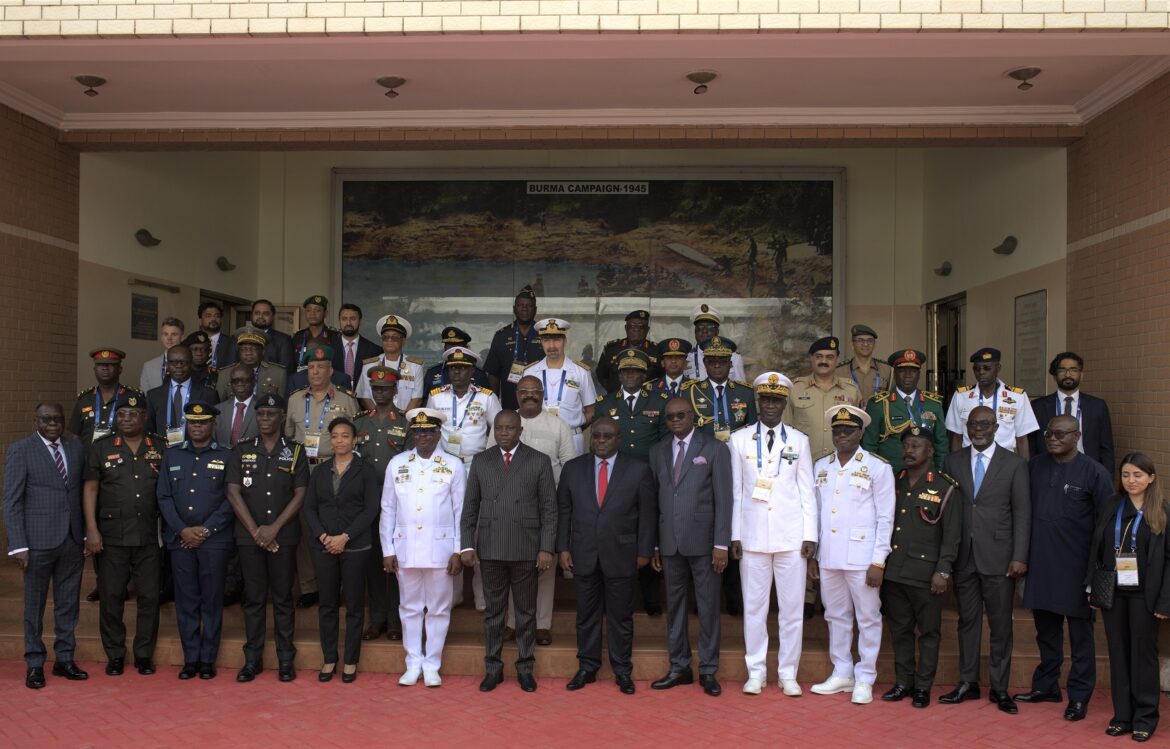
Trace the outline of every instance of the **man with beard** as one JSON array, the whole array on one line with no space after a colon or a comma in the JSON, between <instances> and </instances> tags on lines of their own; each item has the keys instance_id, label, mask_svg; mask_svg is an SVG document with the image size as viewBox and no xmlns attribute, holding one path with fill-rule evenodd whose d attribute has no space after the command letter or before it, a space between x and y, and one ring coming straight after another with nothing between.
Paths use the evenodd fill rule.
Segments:
<instances>
[{"instance_id":1,"label":"man with beard","mask_svg":"<svg viewBox=\"0 0 1170 749\"><path fill-rule=\"evenodd\" d=\"M223 307L216 301L206 301L199 305L197 313L200 329L208 338L209 347L208 364L209 369L216 370L221 366L225 365L229 362L224 358L228 348L230 340L228 336L221 334Z\"/></svg>"},{"instance_id":2,"label":"man with beard","mask_svg":"<svg viewBox=\"0 0 1170 749\"><path fill-rule=\"evenodd\" d=\"M422 406L428 394L423 388L424 366L422 360L405 354L403 349L413 329L408 320L396 315L386 315L378 320L376 327L379 331L382 345L382 353L362 360L362 376L355 394L364 407L368 409L373 407L368 374L369 369L376 366L388 367L398 372L397 391L394 402L403 412Z\"/></svg>"},{"instance_id":3,"label":"man with beard","mask_svg":"<svg viewBox=\"0 0 1170 749\"><path fill-rule=\"evenodd\" d=\"M500 395L502 408L515 410L518 406L516 388L528 365L543 358L544 352L534 326L537 303L536 294L529 284L516 295L513 306L514 322L495 332L484 367L490 381L491 388Z\"/></svg>"},{"instance_id":4,"label":"man with beard","mask_svg":"<svg viewBox=\"0 0 1170 749\"><path fill-rule=\"evenodd\" d=\"M1074 352L1063 352L1054 356L1048 372L1054 377L1058 390L1053 394L1032 399L1032 407L1038 423L1046 424L1056 415L1071 415L1078 421L1080 434L1077 449L1092 459L1100 463L1111 473L1115 468L1114 444L1111 417L1107 403L1100 398L1081 392L1080 387L1084 369L1084 359ZM1035 431L1028 436L1031 454L1036 455L1044 453L1044 443L1041 431Z\"/></svg>"},{"instance_id":5,"label":"man with beard","mask_svg":"<svg viewBox=\"0 0 1170 749\"><path fill-rule=\"evenodd\" d=\"M287 369L291 366L293 359L293 348L291 339L289 335L274 328L275 312L275 306L268 299L258 299L252 303L250 320L251 326L264 334L267 340L263 353L264 360L274 365ZM229 353L229 360L234 360L235 356Z\"/></svg>"},{"instance_id":6,"label":"man with beard","mask_svg":"<svg viewBox=\"0 0 1170 749\"><path fill-rule=\"evenodd\" d=\"M807 435L813 452L814 461L834 451L832 435L823 414L830 408L847 405L860 406L860 392L850 379L835 375L840 346L837 337L829 336L815 340L809 349L811 374L794 379L789 405L784 414L784 421Z\"/></svg>"},{"instance_id":7,"label":"man with beard","mask_svg":"<svg viewBox=\"0 0 1170 749\"><path fill-rule=\"evenodd\" d=\"M79 392L68 423L68 430L78 437L87 451L91 443L115 432L115 414L118 404L130 395L146 397L135 388L119 384L125 352L111 348L93 349L89 354L93 361L93 370L97 385Z\"/></svg>"},{"instance_id":8,"label":"man with beard","mask_svg":"<svg viewBox=\"0 0 1170 749\"><path fill-rule=\"evenodd\" d=\"M564 420L573 432L575 447L579 453L584 451L582 430L591 422L596 404L596 392L591 373L585 364L564 356L570 323L560 318L545 318L535 324L545 356L540 360L528 366L525 373L541 377L545 399L544 408Z\"/></svg>"},{"instance_id":9,"label":"man with beard","mask_svg":"<svg viewBox=\"0 0 1170 749\"><path fill-rule=\"evenodd\" d=\"M342 370L349 379L347 387L354 391L358 387L362 368L362 362L372 357L378 356L381 351L381 346L359 334L362 318L362 310L357 304L347 303L340 307L338 320L340 331L340 342L342 365Z\"/></svg>"},{"instance_id":10,"label":"man with beard","mask_svg":"<svg viewBox=\"0 0 1170 749\"><path fill-rule=\"evenodd\" d=\"M853 357L837 365L843 376L847 375L860 390L863 405L878 392L891 390L893 386L892 373L886 363L873 356L878 336L872 327L862 324L858 324L851 327L851 344L853 351Z\"/></svg>"},{"instance_id":11,"label":"man with beard","mask_svg":"<svg viewBox=\"0 0 1170 749\"><path fill-rule=\"evenodd\" d=\"M625 338L611 340L605 345L597 362L596 373L598 381L609 391L616 390L620 385L618 378L618 357L628 349L635 349L645 354L649 362L646 378L654 378L658 373L658 346L647 338L649 328L650 314L645 310L635 310L625 316Z\"/></svg>"},{"instance_id":12,"label":"man with beard","mask_svg":"<svg viewBox=\"0 0 1170 749\"><path fill-rule=\"evenodd\" d=\"M264 333L250 326L245 326L237 330L235 354L239 357L235 363L248 369L252 375L252 383L257 395L272 393L284 396L287 385L287 370L264 359L264 355L267 339ZM217 388L220 401L227 400L233 391L230 380L234 366L229 366L218 373Z\"/></svg>"},{"instance_id":13,"label":"man with beard","mask_svg":"<svg viewBox=\"0 0 1170 749\"><path fill-rule=\"evenodd\" d=\"M705 303L695 308L692 315L692 321L694 325L695 342L692 354L688 359L687 374L689 379L700 380L705 379L707 375L705 366L701 352L701 345L711 337L720 335L721 315L712 307ZM746 379L743 358L736 352L732 352L731 357L730 379L742 381Z\"/></svg>"}]
</instances>

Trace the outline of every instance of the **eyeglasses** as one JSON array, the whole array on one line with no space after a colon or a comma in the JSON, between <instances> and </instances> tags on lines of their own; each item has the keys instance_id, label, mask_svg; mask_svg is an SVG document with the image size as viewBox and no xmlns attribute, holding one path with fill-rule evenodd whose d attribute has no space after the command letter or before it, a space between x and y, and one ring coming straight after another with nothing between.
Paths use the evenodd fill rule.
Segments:
<instances>
[{"instance_id":1,"label":"eyeglasses","mask_svg":"<svg viewBox=\"0 0 1170 749\"><path fill-rule=\"evenodd\" d=\"M865 345L872 345L876 344L876 339L871 337L855 337L851 340L856 344Z\"/></svg>"},{"instance_id":2,"label":"eyeglasses","mask_svg":"<svg viewBox=\"0 0 1170 749\"><path fill-rule=\"evenodd\" d=\"M48 424L57 423L64 423L64 419L63 416L55 415L49 416L38 416L37 418L39 422Z\"/></svg>"},{"instance_id":3,"label":"eyeglasses","mask_svg":"<svg viewBox=\"0 0 1170 749\"><path fill-rule=\"evenodd\" d=\"M669 421L674 421L681 420L685 419L689 412L687 411L680 411L676 412L667 412L665 415L665 419Z\"/></svg>"},{"instance_id":4,"label":"eyeglasses","mask_svg":"<svg viewBox=\"0 0 1170 749\"><path fill-rule=\"evenodd\" d=\"M1062 441L1070 435L1080 434L1079 430L1070 430L1066 431L1046 429L1043 433L1044 439L1054 438L1059 441Z\"/></svg>"},{"instance_id":5,"label":"eyeglasses","mask_svg":"<svg viewBox=\"0 0 1170 749\"><path fill-rule=\"evenodd\" d=\"M1079 367L1060 367L1055 370L1057 374L1079 373L1083 370Z\"/></svg>"},{"instance_id":6,"label":"eyeglasses","mask_svg":"<svg viewBox=\"0 0 1170 749\"><path fill-rule=\"evenodd\" d=\"M997 425L997 421L987 420L977 420L971 421L970 419L967 423L968 427L972 427L979 430L985 430L993 428Z\"/></svg>"},{"instance_id":7,"label":"eyeglasses","mask_svg":"<svg viewBox=\"0 0 1170 749\"><path fill-rule=\"evenodd\" d=\"M229 379L231 384L250 384L252 381L252 379L247 377L241 378L233 377Z\"/></svg>"}]
</instances>

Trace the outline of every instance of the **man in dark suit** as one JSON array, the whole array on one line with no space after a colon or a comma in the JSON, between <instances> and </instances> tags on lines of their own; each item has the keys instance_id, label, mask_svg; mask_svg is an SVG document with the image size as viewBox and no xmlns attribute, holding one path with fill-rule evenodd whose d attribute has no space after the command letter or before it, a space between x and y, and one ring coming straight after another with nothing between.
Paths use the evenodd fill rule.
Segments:
<instances>
[{"instance_id":1,"label":"man in dark suit","mask_svg":"<svg viewBox=\"0 0 1170 749\"><path fill-rule=\"evenodd\" d=\"M564 466L558 488L558 521L557 544L562 569L573 574L577 605L576 621L579 669L566 686L574 691L595 680L601 664L602 612L605 616L610 662L621 693L634 694L631 660L636 571L646 566L653 553L657 516L653 477L646 462L624 455L618 458L620 439L618 423L608 416L594 422L591 432L592 454L577 457Z\"/></svg>"},{"instance_id":2,"label":"man in dark suit","mask_svg":"<svg viewBox=\"0 0 1170 749\"><path fill-rule=\"evenodd\" d=\"M215 403L219 401L216 391L212 388L196 384L191 378L193 365L191 351L186 345L176 345L166 352L168 376L163 385L147 393L148 418L146 431L166 437L168 446L174 446L183 441L186 422L184 410L187 403L198 400L207 403Z\"/></svg>"},{"instance_id":3,"label":"man in dark suit","mask_svg":"<svg viewBox=\"0 0 1170 749\"><path fill-rule=\"evenodd\" d=\"M658 522L658 545L653 562L655 568L664 572L666 584L670 672L652 684L653 689L666 689L693 682L687 608L688 585L693 579L700 622L700 684L708 695L719 696L721 688L715 676L719 660L721 575L727 566L732 521L733 483L730 454L725 444L695 429L695 413L688 398L678 397L666 402L665 417L671 436L651 448L650 465L657 484Z\"/></svg>"},{"instance_id":4,"label":"man in dark suit","mask_svg":"<svg viewBox=\"0 0 1170 749\"><path fill-rule=\"evenodd\" d=\"M368 359L383 354L381 345L359 334L363 313L357 304L347 303L340 306L338 322L341 335L337 344L340 350L341 370L347 377L346 387L356 391L362 372L363 362Z\"/></svg>"},{"instance_id":5,"label":"man in dark suit","mask_svg":"<svg viewBox=\"0 0 1170 749\"><path fill-rule=\"evenodd\" d=\"M969 413L966 426L971 445L949 454L944 462L944 471L959 482L963 508L963 530L954 571L954 582L959 614L960 684L953 690L939 698L941 703L950 704L979 698L980 650L983 612L986 608L990 634L989 675L991 689L990 700L1006 713L1015 714L1018 708L1007 692L1013 638L1012 607L1016 580L1026 574L1030 537L1031 511L1027 465L1022 457L995 443L996 413L986 406L978 406Z\"/></svg>"},{"instance_id":6,"label":"man in dark suit","mask_svg":"<svg viewBox=\"0 0 1170 749\"><path fill-rule=\"evenodd\" d=\"M287 369L291 367L293 358L293 345L289 335L274 328L275 307L268 299L259 299L253 302L251 309L251 326L264 333L267 340L264 345L263 356L264 361ZM238 342L232 338L228 343L225 352L225 363L239 361Z\"/></svg>"},{"instance_id":7,"label":"man in dark suit","mask_svg":"<svg viewBox=\"0 0 1170 749\"><path fill-rule=\"evenodd\" d=\"M208 365L211 370L216 370L233 361L227 358L229 346L232 340L232 336L222 332L223 309L219 303L214 301L206 301L199 304L197 311L200 328L209 338L209 354Z\"/></svg>"},{"instance_id":8,"label":"man in dark suit","mask_svg":"<svg viewBox=\"0 0 1170 749\"><path fill-rule=\"evenodd\" d=\"M52 673L73 680L84 680L89 676L74 663L75 630L79 614L79 598L84 555L83 547L84 529L81 501L83 450L79 439L63 436L65 421L62 405L41 403L36 407L34 424L36 433L11 445L7 452L3 484L3 513L8 542L8 556L14 558L24 574L25 582L23 627L27 669L25 685L35 690L45 686L43 667L47 652L42 636L44 611L50 583L54 592L55 660Z\"/></svg>"},{"instance_id":9,"label":"man in dark suit","mask_svg":"<svg viewBox=\"0 0 1170 749\"><path fill-rule=\"evenodd\" d=\"M549 457L519 441L522 430L519 414L504 410L495 417L493 431L498 449L489 448L475 455L469 471L461 520L461 562L467 567L481 564L485 603L485 675L479 691L492 691L504 678L501 656L504 622L510 589L515 605L518 679L523 691L534 692L537 685L533 675L537 574L552 567L557 523L556 489Z\"/></svg>"},{"instance_id":10,"label":"man in dark suit","mask_svg":"<svg viewBox=\"0 0 1170 749\"><path fill-rule=\"evenodd\" d=\"M1116 470L1113 435L1110 411L1107 404L1103 399L1080 392L1080 386L1084 368L1084 359L1074 352L1061 352L1054 357L1049 368L1058 388L1055 393L1032 399L1032 407L1039 425L1047 425L1053 417L1060 415L1073 416L1079 423L1080 435L1077 450L1103 465L1110 476ZM1045 441L1042 431L1034 431L1029 436L1030 454L1034 456L1045 453Z\"/></svg>"},{"instance_id":11,"label":"man in dark suit","mask_svg":"<svg viewBox=\"0 0 1170 749\"><path fill-rule=\"evenodd\" d=\"M256 417L254 388L255 380L253 370L243 365L236 365L224 373L229 379L232 397L219 403L217 409L223 416L216 420L214 436L216 442L227 448L234 448L238 442L254 439L259 433Z\"/></svg>"}]
</instances>

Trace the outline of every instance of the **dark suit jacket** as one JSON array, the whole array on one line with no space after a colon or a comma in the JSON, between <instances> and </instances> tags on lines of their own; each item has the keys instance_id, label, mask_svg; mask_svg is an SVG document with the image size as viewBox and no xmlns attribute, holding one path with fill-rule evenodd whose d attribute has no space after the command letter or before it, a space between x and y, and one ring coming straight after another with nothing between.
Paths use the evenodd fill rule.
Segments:
<instances>
[{"instance_id":1,"label":"dark suit jacket","mask_svg":"<svg viewBox=\"0 0 1170 749\"><path fill-rule=\"evenodd\" d=\"M554 552L557 529L557 503L555 483L549 456L521 443L513 451L509 467L505 469L501 450L494 444L474 456L468 475L461 521L461 549L475 549L480 559L500 561L535 561L539 551Z\"/></svg>"},{"instance_id":2,"label":"dark suit jacket","mask_svg":"<svg viewBox=\"0 0 1170 749\"><path fill-rule=\"evenodd\" d=\"M217 408L220 412L214 431L214 439L218 443L229 448L236 447L230 441L235 408L235 397L218 403ZM258 436L258 424L256 419L255 408L256 397L253 397L245 410L242 428L239 441L249 440Z\"/></svg>"},{"instance_id":3,"label":"dark suit jacket","mask_svg":"<svg viewBox=\"0 0 1170 749\"><path fill-rule=\"evenodd\" d=\"M3 484L3 512L9 550L25 548L36 550L55 549L70 535L79 545L84 540L84 522L81 506L81 492L84 457L81 442L73 437L63 436L60 441L67 467L68 481L63 480L51 454L38 433L14 443L7 450Z\"/></svg>"},{"instance_id":4,"label":"dark suit jacket","mask_svg":"<svg viewBox=\"0 0 1170 749\"><path fill-rule=\"evenodd\" d=\"M1143 573L1144 577L1141 581L1147 608L1153 613L1170 616L1170 576L1166 571L1166 558L1170 550L1166 542L1167 531L1158 535L1150 534ZM1122 495L1113 497L1106 512L1102 513L1094 532L1092 546L1094 562L1091 566L1085 581L1086 586L1090 585L1093 572L1097 567L1097 551L1106 535L1114 530L1114 522L1118 509L1127 496ZM1165 511L1170 515L1170 503L1164 503Z\"/></svg>"},{"instance_id":5,"label":"dark suit jacket","mask_svg":"<svg viewBox=\"0 0 1170 749\"><path fill-rule=\"evenodd\" d=\"M147 395L147 410L148 408L146 431L165 437L167 428L167 402L170 394L171 380L168 376L160 387L152 389ZM218 394L213 387L198 386L193 380L187 402L194 400L201 400L209 404L216 404L220 402Z\"/></svg>"},{"instance_id":6,"label":"dark suit jacket","mask_svg":"<svg viewBox=\"0 0 1170 749\"><path fill-rule=\"evenodd\" d=\"M1030 542L1031 514L1029 479L1027 464L1022 457L998 445L986 470L978 495L974 491L974 480L971 466L972 446L947 454L943 470L958 481L960 494L963 506L963 528L955 570L962 570L973 556L977 572L986 575L1005 575L1011 561L1027 562Z\"/></svg>"},{"instance_id":7,"label":"dark suit jacket","mask_svg":"<svg viewBox=\"0 0 1170 749\"><path fill-rule=\"evenodd\" d=\"M687 450L678 485L673 480L673 460L675 437L671 434L650 449L650 465L656 482L658 515L658 544L663 555L681 554L687 556L710 555L714 546L729 546L733 503L731 459L729 450L725 444L695 429L688 438Z\"/></svg>"},{"instance_id":8,"label":"dark suit jacket","mask_svg":"<svg viewBox=\"0 0 1170 749\"><path fill-rule=\"evenodd\" d=\"M293 357L293 348L291 339L289 335L275 329L270 329L264 333L269 337L264 349L264 359L286 369L290 368ZM235 337L232 336L225 351L225 359L222 364L238 361L238 348Z\"/></svg>"},{"instance_id":9,"label":"dark suit jacket","mask_svg":"<svg viewBox=\"0 0 1170 749\"><path fill-rule=\"evenodd\" d=\"M606 577L631 577L637 574L637 556L651 557L655 545L657 510L653 478L647 463L627 455L618 455L610 473L604 506L598 507L595 476L595 455L587 454L573 459L563 466L558 489L558 511L557 552L568 551L572 554L574 572L586 575L591 574L599 567Z\"/></svg>"},{"instance_id":10,"label":"dark suit jacket","mask_svg":"<svg viewBox=\"0 0 1170 749\"><path fill-rule=\"evenodd\" d=\"M347 549L359 549L370 546L373 540L372 529L379 512L381 487L377 471L372 464L355 455L350 466L342 476L337 492L333 492L333 458L325 461L317 466L311 474L304 502L303 517L310 529L314 548L323 548L317 539L323 532L328 535L349 534Z\"/></svg>"},{"instance_id":11,"label":"dark suit jacket","mask_svg":"<svg viewBox=\"0 0 1170 749\"><path fill-rule=\"evenodd\" d=\"M1110 412L1107 403L1102 399L1082 392L1078 395L1080 400L1082 441L1086 455L1102 464L1112 477L1116 472L1114 444ZM1046 452L1043 433L1051 419L1063 411L1063 403L1058 404L1058 399L1063 396L1058 392L1036 398L1031 401L1040 429L1028 435L1030 454L1034 456Z\"/></svg>"},{"instance_id":12,"label":"dark suit jacket","mask_svg":"<svg viewBox=\"0 0 1170 749\"><path fill-rule=\"evenodd\" d=\"M226 358L232 355L231 349L234 349L234 335L231 334L221 329L219 338L209 362L214 362L217 369L221 368L226 364L235 361L235 358Z\"/></svg>"},{"instance_id":13,"label":"dark suit jacket","mask_svg":"<svg viewBox=\"0 0 1170 749\"><path fill-rule=\"evenodd\" d=\"M368 358L380 356L383 352L381 345L377 344L363 336L359 336L355 352L354 374L352 379L347 378L346 387L356 391L363 366L362 362ZM340 360L339 371L344 375L345 347L344 338L340 337L335 345L340 349Z\"/></svg>"}]
</instances>

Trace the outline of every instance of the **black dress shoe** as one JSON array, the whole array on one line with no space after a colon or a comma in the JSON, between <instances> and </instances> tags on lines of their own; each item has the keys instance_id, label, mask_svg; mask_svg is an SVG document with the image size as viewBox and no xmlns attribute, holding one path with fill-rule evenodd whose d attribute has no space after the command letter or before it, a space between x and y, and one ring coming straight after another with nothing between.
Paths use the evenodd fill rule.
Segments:
<instances>
[{"instance_id":1,"label":"black dress shoe","mask_svg":"<svg viewBox=\"0 0 1170 749\"><path fill-rule=\"evenodd\" d=\"M85 598L86 601L92 603L100 601L100 594L97 588L88 593Z\"/></svg>"},{"instance_id":2,"label":"black dress shoe","mask_svg":"<svg viewBox=\"0 0 1170 749\"><path fill-rule=\"evenodd\" d=\"M296 679L296 673L293 661L287 661L279 663L278 677L280 682L290 682Z\"/></svg>"},{"instance_id":3,"label":"black dress shoe","mask_svg":"<svg viewBox=\"0 0 1170 749\"><path fill-rule=\"evenodd\" d=\"M1132 734L1131 739L1136 742L1144 742L1149 741L1152 736L1152 731L1140 730L1134 730Z\"/></svg>"},{"instance_id":4,"label":"black dress shoe","mask_svg":"<svg viewBox=\"0 0 1170 749\"><path fill-rule=\"evenodd\" d=\"M31 689L42 689L46 684L44 672L42 667L29 667L26 673L25 686Z\"/></svg>"},{"instance_id":5,"label":"black dress shoe","mask_svg":"<svg viewBox=\"0 0 1170 749\"><path fill-rule=\"evenodd\" d=\"M1018 706L1011 696L1004 692L991 691L989 694L989 700L997 705L998 709L1008 714L1018 714Z\"/></svg>"},{"instance_id":6,"label":"black dress shoe","mask_svg":"<svg viewBox=\"0 0 1170 749\"><path fill-rule=\"evenodd\" d=\"M319 600L318 592L301 594L296 601L296 608L308 608L318 604Z\"/></svg>"},{"instance_id":7,"label":"black dress shoe","mask_svg":"<svg viewBox=\"0 0 1170 749\"><path fill-rule=\"evenodd\" d=\"M1057 702L1064 701L1060 691L1044 691L1032 690L1025 693L1015 695L1013 699L1017 702L1028 703Z\"/></svg>"},{"instance_id":8,"label":"black dress shoe","mask_svg":"<svg viewBox=\"0 0 1170 749\"><path fill-rule=\"evenodd\" d=\"M229 607L238 603L242 600L242 595L241 591L233 591L231 592L225 593L223 603L224 607Z\"/></svg>"},{"instance_id":9,"label":"black dress shoe","mask_svg":"<svg viewBox=\"0 0 1170 749\"><path fill-rule=\"evenodd\" d=\"M262 670L262 666L248 663L244 665L238 673L236 679L237 682L244 683L253 681Z\"/></svg>"},{"instance_id":10,"label":"black dress shoe","mask_svg":"<svg viewBox=\"0 0 1170 749\"><path fill-rule=\"evenodd\" d=\"M929 690L915 689L912 694L912 707L917 708L925 708L929 706L930 702L930 694Z\"/></svg>"},{"instance_id":11,"label":"black dress shoe","mask_svg":"<svg viewBox=\"0 0 1170 749\"><path fill-rule=\"evenodd\" d=\"M1123 735L1132 732L1132 725L1125 723L1115 723L1117 722L1109 724L1105 731L1107 735L1115 737Z\"/></svg>"},{"instance_id":12,"label":"black dress shoe","mask_svg":"<svg viewBox=\"0 0 1170 749\"><path fill-rule=\"evenodd\" d=\"M521 689L526 692L534 692L537 688L537 683L535 677L530 673L519 673L517 676Z\"/></svg>"},{"instance_id":13,"label":"black dress shoe","mask_svg":"<svg viewBox=\"0 0 1170 749\"><path fill-rule=\"evenodd\" d=\"M153 675L156 671L155 665L151 659L147 658L142 658L140 659L135 659L134 665L140 675Z\"/></svg>"},{"instance_id":14,"label":"black dress shoe","mask_svg":"<svg viewBox=\"0 0 1170 749\"><path fill-rule=\"evenodd\" d=\"M891 689L882 694L880 698L883 701L894 702L900 701L910 694L910 690L906 686L899 684L895 684Z\"/></svg>"},{"instance_id":15,"label":"black dress shoe","mask_svg":"<svg viewBox=\"0 0 1170 749\"><path fill-rule=\"evenodd\" d=\"M382 634L386 633L388 628L386 623L385 622L378 624L370 624L361 635L362 641L367 641L379 638Z\"/></svg>"},{"instance_id":16,"label":"black dress shoe","mask_svg":"<svg viewBox=\"0 0 1170 749\"><path fill-rule=\"evenodd\" d=\"M621 693L626 694L634 694L636 690L635 685L631 677L627 675L615 675L615 680Z\"/></svg>"},{"instance_id":17,"label":"black dress shoe","mask_svg":"<svg viewBox=\"0 0 1170 749\"><path fill-rule=\"evenodd\" d=\"M681 685L688 685L693 683L694 679L692 672L672 672L651 684L651 689L662 690L669 689Z\"/></svg>"},{"instance_id":18,"label":"black dress shoe","mask_svg":"<svg viewBox=\"0 0 1170 749\"><path fill-rule=\"evenodd\" d=\"M1079 701L1069 702L1064 713L1064 719L1068 721L1076 721L1083 720L1087 714L1087 703Z\"/></svg>"},{"instance_id":19,"label":"black dress shoe","mask_svg":"<svg viewBox=\"0 0 1170 749\"><path fill-rule=\"evenodd\" d=\"M388 626L386 634L388 640L397 642L402 640L403 635L402 630L401 623L395 623L391 622Z\"/></svg>"},{"instance_id":20,"label":"black dress shoe","mask_svg":"<svg viewBox=\"0 0 1170 749\"><path fill-rule=\"evenodd\" d=\"M957 704L967 700L972 700L979 699L980 695L980 688L976 682L960 682L954 690L939 697L939 702L945 704Z\"/></svg>"},{"instance_id":21,"label":"black dress shoe","mask_svg":"<svg viewBox=\"0 0 1170 749\"><path fill-rule=\"evenodd\" d=\"M55 662L52 671L52 675L64 677L69 680L79 681L88 679L88 673L80 669L73 661L67 663Z\"/></svg>"},{"instance_id":22,"label":"black dress shoe","mask_svg":"<svg viewBox=\"0 0 1170 749\"><path fill-rule=\"evenodd\" d=\"M722 692L719 682L714 674L700 674L699 679L700 685L705 693L710 696L720 696Z\"/></svg>"},{"instance_id":23,"label":"black dress shoe","mask_svg":"<svg viewBox=\"0 0 1170 749\"><path fill-rule=\"evenodd\" d=\"M112 658L109 659L105 668L105 673L110 676L119 676L123 674L124 670L124 658Z\"/></svg>"},{"instance_id":24,"label":"black dress shoe","mask_svg":"<svg viewBox=\"0 0 1170 749\"><path fill-rule=\"evenodd\" d=\"M348 671L343 670L341 677L342 683L352 683L356 680L357 676L356 663L353 671Z\"/></svg>"},{"instance_id":25,"label":"black dress shoe","mask_svg":"<svg viewBox=\"0 0 1170 749\"><path fill-rule=\"evenodd\" d=\"M661 604L646 602L644 608L647 615L653 617L661 615L663 611Z\"/></svg>"},{"instance_id":26,"label":"black dress shoe","mask_svg":"<svg viewBox=\"0 0 1170 749\"><path fill-rule=\"evenodd\" d=\"M322 668L318 675L318 680L323 683L327 682L332 681L336 668L334 663L334 667L327 671Z\"/></svg>"},{"instance_id":27,"label":"black dress shoe","mask_svg":"<svg viewBox=\"0 0 1170 749\"><path fill-rule=\"evenodd\" d=\"M218 673L214 663L201 663L199 670L199 678L202 680L207 680L214 679Z\"/></svg>"},{"instance_id":28,"label":"black dress shoe","mask_svg":"<svg viewBox=\"0 0 1170 749\"><path fill-rule=\"evenodd\" d=\"M579 669L566 685L566 689L570 691L575 691L583 688L587 684L596 682L596 672Z\"/></svg>"},{"instance_id":29,"label":"black dress shoe","mask_svg":"<svg viewBox=\"0 0 1170 749\"><path fill-rule=\"evenodd\" d=\"M479 686L479 691L484 692L489 692L495 689L498 684L502 682L502 674L492 673L487 673Z\"/></svg>"},{"instance_id":30,"label":"black dress shoe","mask_svg":"<svg viewBox=\"0 0 1170 749\"><path fill-rule=\"evenodd\" d=\"M183 667L178 674L178 678L181 680L188 680L196 677L199 673L199 663L185 663Z\"/></svg>"}]
</instances>

